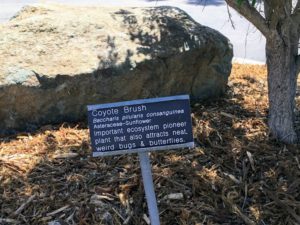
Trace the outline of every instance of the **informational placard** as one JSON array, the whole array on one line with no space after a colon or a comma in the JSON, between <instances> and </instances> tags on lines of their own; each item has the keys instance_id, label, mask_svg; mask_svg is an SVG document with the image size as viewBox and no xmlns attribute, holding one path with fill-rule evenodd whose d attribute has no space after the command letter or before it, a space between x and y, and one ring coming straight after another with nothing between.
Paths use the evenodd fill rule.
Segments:
<instances>
[{"instance_id":1,"label":"informational placard","mask_svg":"<svg viewBox=\"0 0 300 225\"><path fill-rule=\"evenodd\" d=\"M189 147L190 148L194 147L191 119L190 104L188 95L175 96L129 101L105 104L93 105L88 105L88 117L91 140L94 157L100 156L142 152Z\"/></svg>"}]
</instances>

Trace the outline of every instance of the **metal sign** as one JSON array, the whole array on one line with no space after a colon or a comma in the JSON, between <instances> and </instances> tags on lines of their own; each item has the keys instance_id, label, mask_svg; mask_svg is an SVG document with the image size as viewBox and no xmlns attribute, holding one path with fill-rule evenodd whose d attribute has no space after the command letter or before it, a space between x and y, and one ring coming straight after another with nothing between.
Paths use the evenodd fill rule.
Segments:
<instances>
[{"instance_id":1,"label":"metal sign","mask_svg":"<svg viewBox=\"0 0 300 225\"><path fill-rule=\"evenodd\" d=\"M175 96L129 101L108 104L92 105L88 105L88 117L91 140L93 151L93 156L100 156L144 152L149 151L189 147L190 148L194 147L191 120L190 104L188 95Z\"/></svg>"},{"instance_id":2,"label":"metal sign","mask_svg":"<svg viewBox=\"0 0 300 225\"><path fill-rule=\"evenodd\" d=\"M158 209L156 201L149 157L148 152L156 150L171 149L188 147L190 148L194 147L191 119L189 96L187 95L138 100L88 106L88 117L92 147L93 149L93 156L101 156L131 153L138 153L149 212L152 225L160 225Z\"/></svg>"}]
</instances>

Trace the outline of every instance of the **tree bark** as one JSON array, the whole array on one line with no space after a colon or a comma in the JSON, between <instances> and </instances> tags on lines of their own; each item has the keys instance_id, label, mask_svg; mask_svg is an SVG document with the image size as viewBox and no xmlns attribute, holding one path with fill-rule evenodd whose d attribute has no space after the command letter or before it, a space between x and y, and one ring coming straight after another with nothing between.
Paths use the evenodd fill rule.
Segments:
<instances>
[{"instance_id":1,"label":"tree bark","mask_svg":"<svg viewBox=\"0 0 300 225\"><path fill-rule=\"evenodd\" d=\"M270 132L275 138L285 143L293 143L297 142L297 137L294 125L294 119L295 100L297 81L297 76L300 70L300 55L298 55L298 47L300 31L300 0L298 0L293 10L293 0L263 0L264 9L264 13L259 12L255 7L250 4L251 0L236 1L238 0L225 0L229 6L233 8L259 29L266 38L266 55L268 71L268 76L269 116L268 121Z\"/></svg>"},{"instance_id":2,"label":"tree bark","mask_svg":"<svg viewBox=\"0 0 300 225\"><path fill-rule=\"evenodd\" d=\"M283 32L285 33L279 32L275 32L271 35L267 37L266 50L268 72L269 100L269 117L268 122L271 135L280 141L290 144L297 142L297 135L294 126L294 118L295 100L297 81L297 50L292 42L297 43L299 41L292 37L291 32Z\"/></svg>"}]
</instances>

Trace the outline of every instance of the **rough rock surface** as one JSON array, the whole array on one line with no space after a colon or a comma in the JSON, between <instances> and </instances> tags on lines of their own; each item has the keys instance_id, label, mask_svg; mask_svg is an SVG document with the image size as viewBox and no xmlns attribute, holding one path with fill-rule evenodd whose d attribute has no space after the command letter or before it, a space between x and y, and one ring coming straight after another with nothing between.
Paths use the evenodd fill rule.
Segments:
<instances>
[{"instance_id":1,"label":"rough rock surface","mask_svg":"<svg viewBox=\"0 0 300 225\"><path fill-rule=\"evenodd\" d=\"M57 5L43 5L26 7L7 23L0 26L0 133L5 133L10 131L31 129L43 124L67 121L74 121L85 118L87 104L92 104L179 94L190 94L192 99L205 99L218 96L224 92L231 69L232 49L231 45L227 39L217 31L198 24L180 9L171 7L144 8L73 7Z\"/></svg>"}]
</instances>

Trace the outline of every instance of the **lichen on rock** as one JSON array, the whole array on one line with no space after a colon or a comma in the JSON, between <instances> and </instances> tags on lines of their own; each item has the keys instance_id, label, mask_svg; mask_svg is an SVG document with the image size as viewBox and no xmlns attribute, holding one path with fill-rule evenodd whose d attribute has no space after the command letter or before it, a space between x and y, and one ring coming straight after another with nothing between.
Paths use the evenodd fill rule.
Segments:
<instances>
[{"instance_id":1,"label":"lichen on rock","mask_svg":"<svg viewBox=\"0 0 300 225\"><path fill-rule=\"evenodd\" d=\"M102 103L143 98L181 94L190 94L192 99L206 99L216 97L224 93L231 68L232 52L232 47L228 39L213 29L200 25L182 10L172 7L128 8L88 7L78 7L50 5L26 7L7 23L0 27L0 129L1 133L17 129L23 129L33 128L42 124L66 121L76 121L86 117L86 104Z\"/></svg>"}]
</instances>

